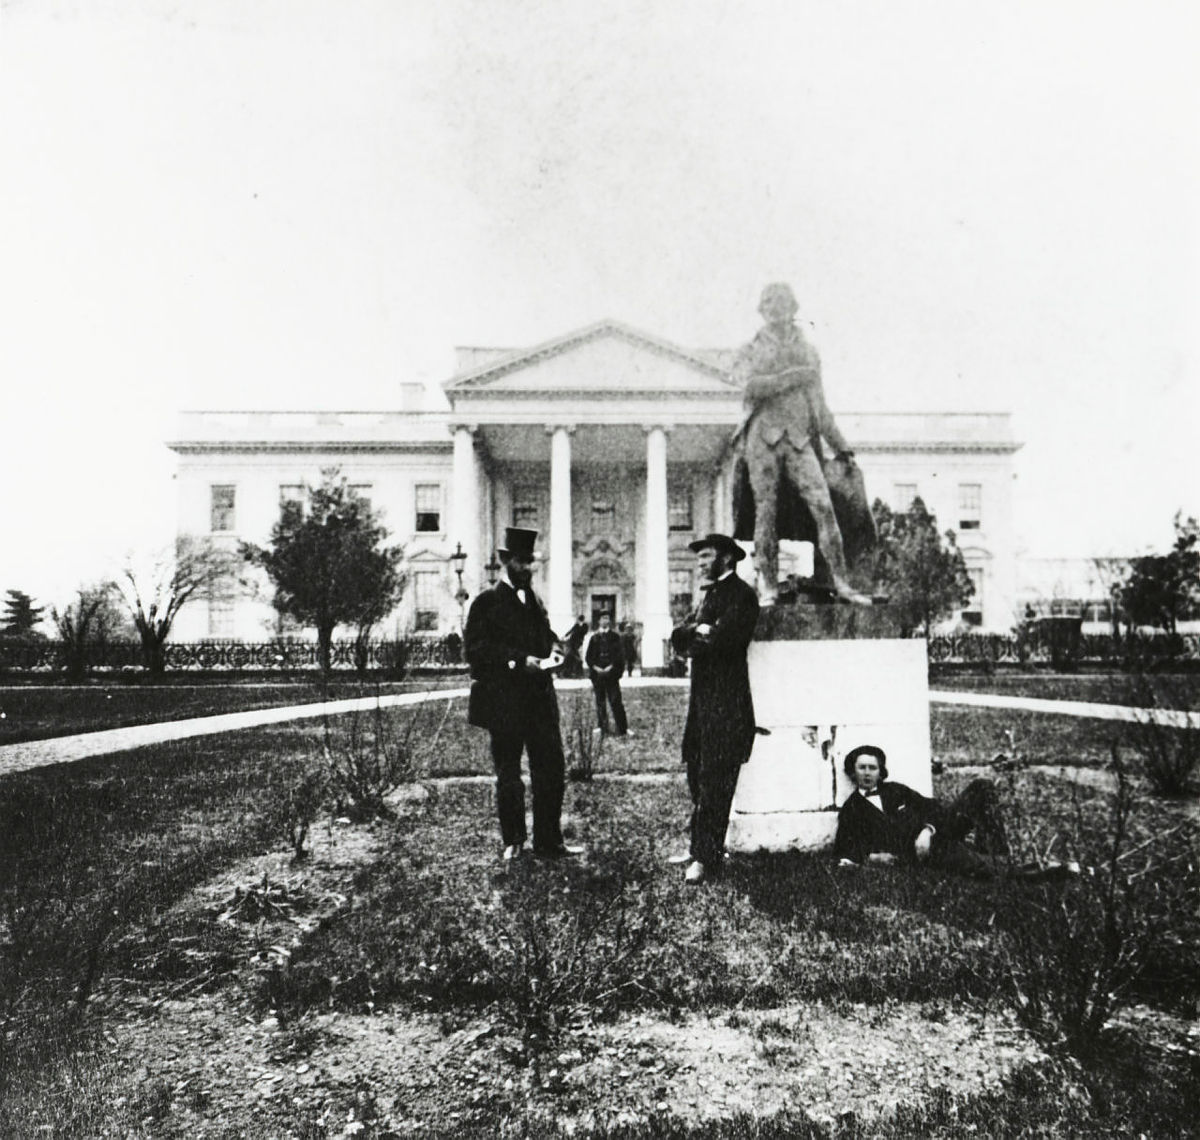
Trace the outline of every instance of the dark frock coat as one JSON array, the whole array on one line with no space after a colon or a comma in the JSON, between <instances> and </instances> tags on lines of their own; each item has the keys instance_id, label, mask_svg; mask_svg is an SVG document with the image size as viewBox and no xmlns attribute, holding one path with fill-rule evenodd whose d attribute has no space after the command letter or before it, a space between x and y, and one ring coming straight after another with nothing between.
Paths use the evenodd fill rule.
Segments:
<instances>
[{"instance_id":1,"label":"dark frock coat","mask_svg":"<svg viewBox=\"0 0 1200 1140\"><path fill-rule=\"evenodd\" d=\"M559 709L551 675L547 672L531 672L523 668L526 656L549 657L556 640L545 611L532 589L526 591L529 601L523 604L512 587L504 581L480 593L469 608L465 634L465 651L472 678L468 715L470 724L496 732L519 733L532 722L559 724Z\"/></svg>"},{"instance_id":2,"label":"dark frock coat","mask_svg":"<svg viewBox=\"0 0 1200 1140\"><path fill-rule=\"evenodd\" d=\"M882 781L879 788L882 812L856 791L850 795L839 810L834 855L860 864L872 853L890 853L906 860L914 860L914 843L919 833L929 824L939 828L944 814L940 804L901 783Z\"/></svg>"},{"instance_id":3,"label":"dark frock coat","mask_svg":"<svg viewBox=\"0 0 1200 1140\"><path fill-rule=\"evenodd\" d=\"M755 735L755 720L746 655L758 619L759 605L754 589L734 573L710 586L696 614L673 631L671 641L676 652L692 659L689 703L683 739L683 760L686 765L701 756L735 768L749 759ZM694 629L702 623L714 627L708 640L697 638Z\"/></svg>"}]
</instances>

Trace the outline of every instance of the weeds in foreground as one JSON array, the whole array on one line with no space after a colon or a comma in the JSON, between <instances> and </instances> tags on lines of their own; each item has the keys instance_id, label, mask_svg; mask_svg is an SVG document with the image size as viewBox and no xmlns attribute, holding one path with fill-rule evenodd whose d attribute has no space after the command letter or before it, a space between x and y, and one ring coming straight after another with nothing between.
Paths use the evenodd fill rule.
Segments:
<instances>
[{"instance_id":1,"label":"weeds in foreground","mask_svg":"<svg viewBox=\"0 0 1200 1140\"><path fill-rule=\"evenodd\" d=\"M416 704L398 730L394 727L377 697L374 707L366 713L355 711L340 718L336 725L326 716L323 725L322 757L328 776L328 788L335 812L358 822L389 815L386 798L398 788L419 778L422 768L420 753L428 755L435 753L452 706L451 701ZM431 732L426 728L425 721L435 716L439 718Z\"/></svg>"},{"instance_id":2,"label":"weeds in foreground","mask_svg":"<svg viewBox=\"0 0 1200 1140\"><path fill-rule=\"evenodd\" d=\"M1126 742L1140 757L1143 772L1155 790L1163 795L1181 796L1196 792L1196 777L1200 768L1200 730L1175 728L1161 723L1153 714L1159 710L1187 709L1190 688L1185 681L1168 676L1137 672L1129 679L1131 699L1135 706L1152 711L1127 731Z\"/></svg>"},{"instance_id":3,"label":"weeds in foreground","mask_svg":"<svg viewBox=\"0 0 1200 1140\"><path fill-rule=\"evenodd\" d=\"M1137 825L1148 804L1131 779L1116 744L1111 759L1116 788L1097 803L1084 804L1079 784L1073 781L1068 792L1071 810L1064 831L1045 836L1045 823L1054 813L1032 809L1042 823L1024 838L1047 853L1060 845L1084 866L1076 881L1036 889L1000 887L1013 990L1018 1010L1029 1023L1067 1042L1078 1054L1091 1054L1113 1015L1139 998L1167 1005L1200 999L1200 874L1195 829L1186 823L1170 827Z\"/></svg>"},{"instance_id":4,"label":"weeds in foreground","mask_svg":"<svg viewBox=\"0 0 1200 1140\"><path fill-rule=\"evenodd\" d=\"M306 844L311 827L328 803L331 778L328 767L308 762L297 775L289 771L282 773L266 790L266 816L273 834L287 841L293 853L293 862L299 864L308 857Z\"/></svg>"},{"instance_id":5,"label":"weeds in foreground","mask_svg":"<svg viewBox=\"0 0 1200 1140\"><path fill-rule=\"evenodd\" d=\"M567 775L570 780L577 782L591 782L603 754L605 737L598 731L595 721L594 704L584 692L575 692L570 700L565 746Z\"/></svg>"}]
</instances>

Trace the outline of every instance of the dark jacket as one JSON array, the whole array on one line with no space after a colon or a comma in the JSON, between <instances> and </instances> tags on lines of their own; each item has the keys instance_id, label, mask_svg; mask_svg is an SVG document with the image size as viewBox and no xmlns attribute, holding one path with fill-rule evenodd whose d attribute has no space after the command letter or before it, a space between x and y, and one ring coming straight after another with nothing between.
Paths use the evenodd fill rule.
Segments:
<instances>
[{"instance_id":1,"label":"dark jacket","mask_svg":"<svg viewBox=\"0 0 1200 1140\"><path fill-rule=\"evenodd\" d=\"M560 716L550 673L527 671L524 666L526 656L548 657L556 642L546 612L532 590L526 590L528 602L523 604L508 582L501 582L479 594L469 609L465 632L465 653L473 680L468 709L468 723L494 731L521 731L531 718L548 719L557 725Z\"/></svg>"},{"instance_id":2,"label":"dark jacket","mask_svg":"<svg viewBox=\"0 0 1200 1140\"><path fill-rule=\"evenodd\" d=\"M938 828L941 812L940 805L903 784L884 780L879 787L882 812L856 791L850 795L839 810L834 855L861 864L871 853L890 853L904 859L915 859L914 841L927 824Z\"/></svg>"},{"instance_id":3,"label":"dark jacket","mask_svg":"<svg viewBox=\"0 0 1200 1140\"><path fill-rule=\"evenodd\" d=\"M692 658L690 696L683 742L683 762L702 753L716 762L739 765L749 759L755 733L755 722L746 655L757 621L759 605L754 589L734 573L710 586L698 610L672 632L671 643L676 652ZM714 626L708 639L697 638L696 627L702 623Z\"/></svg>"},{"instance_id":4,"label":"dark jacket","mask_svg":"<svg viewBox=\"0 0 1200 1140\"><path fill-rule=\"evenodd\" d=\"M585 656L585 662L589 669L614 667L610 673L604 674L605 679L611 680L621 677L626 666L621 634L614 630L596 632L589 641Z\"/></svg>"}]
</instances>

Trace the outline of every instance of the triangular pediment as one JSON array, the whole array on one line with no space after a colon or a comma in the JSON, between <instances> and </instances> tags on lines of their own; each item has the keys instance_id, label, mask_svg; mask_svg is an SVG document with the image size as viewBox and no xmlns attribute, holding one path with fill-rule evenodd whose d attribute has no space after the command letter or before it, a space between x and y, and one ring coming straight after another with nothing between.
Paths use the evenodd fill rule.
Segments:
<instances>
[{"instance_id":1,"label":"triangular pediment","mask_svg":"<svg viewBox=\"0 0 1200 1140\"><path fill-rule=\"evenodd\" d=\"M472 394L515 392L565 393L640 392L717 392L727 394L736 390L720 363L707 354L683 348L615 321L604 321L532 348L509 352L451 378L443 387L451 399Z\"/></svg>"}]
</instances>

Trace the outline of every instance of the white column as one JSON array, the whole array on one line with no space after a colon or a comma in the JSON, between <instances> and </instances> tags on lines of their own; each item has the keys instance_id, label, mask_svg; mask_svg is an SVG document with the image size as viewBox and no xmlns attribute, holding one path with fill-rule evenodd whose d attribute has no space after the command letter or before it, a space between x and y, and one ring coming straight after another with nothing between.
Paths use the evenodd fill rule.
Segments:
<instances>
[{"instance_id":1,"label":"white column","mask_svg":"<svg viewBox=\"0 0 1200 1140\"><path fill-rule=\"evenodd\" d=\"M642 593L643 628L641 653L643 668L660 669L664 666L663 642L670 635L671 623L669 599L668 548L667 450L666 429L660 425L647 428L646 457L646 496L645 529L646 537L644 589Z\"/></svg>"},{"instance_id":2,"label":"white column","mask_svg":"<svg viewBox=\"0 0 1200 1140\"><path fill-rule=\"evenodd\" d=\"M727 464L722 462L717 469L713 481L711 530L720 533L732 534L732 523L729 496L730 478Z\"/></svg>"},{"instance_id":3,"label":"white column","mask_svg":"<svg viewBox=\"0 0 1200 1140\"><path fill-rule=\"evenodd\" d=\"M574 426L560 425L551 429L550 492L550 520L548 544L547 585L547 607L551 625L556 634L563 635L573 623L573 554L571 480L571 436Z\"/></svg>"},{"instance_id":4,"label":"white column","mask_svg":"<svg viewBox=\"0 0 1200 1140\"><path fill-rule=\"evenodd\" d=\"M463 550L468 556L464 565L463 586L473 597L478 590L482 577L482 565L488 561L488 555L483 551L480 539L480 521L479 466L474 441L475 427L459 424L454 430L453 475L453 513L450 527L447 532L448 554L453 552L457 543L461 543ZM450 593L457 591L457 578L451 574Z\"/></svg>"}]
</instances>

